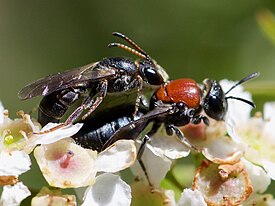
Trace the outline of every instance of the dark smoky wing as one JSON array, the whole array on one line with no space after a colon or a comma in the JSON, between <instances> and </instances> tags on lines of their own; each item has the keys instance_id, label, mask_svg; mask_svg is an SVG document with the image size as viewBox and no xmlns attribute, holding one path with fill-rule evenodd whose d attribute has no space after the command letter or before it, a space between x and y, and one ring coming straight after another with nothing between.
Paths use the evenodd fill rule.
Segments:
<instances>
[{"instance_id":1,"label":"dark smoky wing","mask_svg":"<svg viewBox=\"0 0 275 206\"><path fill-rule=\"evenodd\" d=\"M77 68L69 70L52 75L39 79L34 82L31 83L26 86L19 92L18 97L23 100L32 98L36 96L44 96L49 94L55 91L70 87L72 85L77 83L82 77L83 79L83 73L87 70L91 69L92 70L95 64L96 63L92 63L92 64Z\"/></svg>"},{"instance_id":2,"label":"dark smoky wing","mask_svg":"<svg viewBox=\"0 0 275 206\"><path fill-rule=\"evenodd\" d=\"M67 71L48 76L44 78L39 79L27 85L21 90L19 91L18 95L19 99L23 100L32 98L36 96L45 96L53 92L61 89L65 87L63 86L71 85L71 83L75 81L79 76L79 71L77 70L69 70L71 71Z\"/></svg>"},{"instance_id":3,"label":"dark smoky wing","mask_svg":"<svg viewBox=\"0 0 275 206\"><path fill-rule=\"evenodd\" d=\"M116 131L114 135L105 143L102 149L103 150L105 149L117 141L123 139L137 139L140 134L145 128L147 125L148 121L156 117L158 117L169 113L170 111L170 107L158 107L160 108L156 108L144 115L140 118L136 120L132 121L132 122Z\"/></svg>"},{"instance_id":4,"label":"dark smoky wing","mask_svg":"<svg viewBox=\"0 0 275 206\"><path fill-rule=\"evenodd\" d=\"M18 94L19 99L23 100L32 98L36 96L45 96L52 93L52 92L68 88L68 87L85 85L88 82L96 81L103 78L114 75L115 71L111 68L97 69L98 62L92 63L81 67L69 70L52 75L39 79L36 81L25 86Z\"/></svg>"}]
</instances>

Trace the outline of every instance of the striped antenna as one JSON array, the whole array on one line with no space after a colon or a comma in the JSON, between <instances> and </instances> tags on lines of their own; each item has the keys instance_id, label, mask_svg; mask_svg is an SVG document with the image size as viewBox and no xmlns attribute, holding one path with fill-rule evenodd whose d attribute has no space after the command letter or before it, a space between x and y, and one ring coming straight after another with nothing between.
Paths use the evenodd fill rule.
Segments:
<instances>
[{"instance_id":1,"label":"striped antenna","mask_svg":"<svg viewBox=\"0 0 275 206\"><path fill-rule=\"evenodd\" d=\"M140 47L132 40L128 37L121 33L117 32L113 32L112 35L119 37L123 39L129 43L130 45L134 47L134 49L130 47L123 44L117 43L112 43L107 46L109 47L117 47L123 49L140 57L140 58L144 58L148 60L152 61L151 57Z\"/></svg>"},{"instance_id":2,"label":"striped antenna","mask_svg":"<svg viewBox=\"0 0 275 206\"><path fill-rule=\"evenodd\" d=\"M117 36L125 40L131 45L139 52L145 55L146 56L148 56L147 53L132 40L128 37L121 33L117 32L113 32L112 35Z\"/></svg>"},{"instance_id":3,"label":"striped antenna","mask_svg":"<svg viewBox=\"0 0 275 206\"><path fill-rule=\"evenodd\" d=\"M117 43L110 43L108 46L109 48L113 47L117 47L125 50L138 56L141 58L147 58L147 56L146 56L142 53L140 53L140 52L129 47L123 44Z\"/></svg>"}]
</instances>

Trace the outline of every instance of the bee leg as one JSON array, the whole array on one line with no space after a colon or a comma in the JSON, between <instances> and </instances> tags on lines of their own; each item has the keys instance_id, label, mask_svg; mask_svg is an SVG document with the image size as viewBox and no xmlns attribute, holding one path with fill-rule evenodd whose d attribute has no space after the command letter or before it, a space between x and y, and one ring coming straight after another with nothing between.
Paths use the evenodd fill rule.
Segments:
<instances>
[{"instance_id":1,"label":"bee leg","mask_svg":"<svg viewBox=\"0 0 275 206\"><path fill-rule=\"evenodd\" d=\"M190 121L194 124L198 124L202 121L203 121L205 125L209 126L209 120L206 116L202 115L198 115L200 116L196 116Z\"/></svg>"},{"instance_id":2,"label":"bee leg","mask_svg":"<svg viewBox=\"0 0 275 206\"><path fill-rule=\"evenodd\" d=\"M49 133L61 128L66 126L66 124L64 123L62 123L58 125L49 129L42 132L41 131L39 132L34 132L31 134L37 135L41 135Z\"/></svg>"},{"instance_id":3,"label":"bee leg","mask_svg":"<svg viewBox=\"0 0 275 206\"><path fill-rule=\"evenodd\" d=\"M83 111L89 108L90 108L88 112L82 117L85 118L94 111L101 102L104 97L106 96L107 90L108 81L106 80L104 80L100 82L96 90L97 90L97 96L95 102L94 99L95 98L92 92L85 100L84 103L77 108L67 119L65 122L65 125L71 124L81 115Z\"/></svg>"},{"instance_id":4,"label":"bee leg","mask_svg":"<svg viewBox=\"0 0 275 206\"><path fill-rule=\"evenodd\" d=\"M142 160L142 156L144 152L146 144L150 139L151 138L147 135L145 135L143 139L140 147L137 154L137 159L141 167L148 182L150 187L153 187L153 184L151 182L145 166Z\"/></svg>"},{"instance_id":5,"label":"bee leg","mask_svg":"<svg viewBox=\"0 0 275 206\"><path fill-rule=\"evenodd\" d=\"M95 97L95 101L93 103L90 107L88 111L84 116L83 114L82 120L86 119L100 104L105 97L107 93L108 80L107 82L107 80L103 80L101 84L98 86L97 91L98 89L97 97Z\"/></svg>"},{"instance_id":6,"label":"bee leg","mask_svg":"<svg viewBox=\"0 0 275 206\"><path fill-rule=\"evenodd\" d=\"M190 143L188 139L185 137L184 136L184 135L181 130L180 130L174 125L170 124L166 126L166 130L168 135L172 135L173 131L174 131L177 136L186 146L195 151L200 152L201 150L201 149L196 147Z\"/></svg>"},{"instance_id":7,"label":"bee leg","mask_svg":"<svg viewBox=\"0 0 275 206\"><path fill-rule=\"evenodd\" d=\"M152 129L146 134L142 140L142 142L138 151L137 156L137 160L138 160L141 167L148 182L150 187L154 188L153 184L151 182L145 166L142 160L142 156L145 150L145 147L148 141L150 141L151 138L149 137L156 133L159 128L162 125L158 123L154 123Z\"/></svg>"},{"instance_id":8,"label":"bee leg","mask_svg":"<svg viewBox=\"0 0 275 206\"><path fill-rule=\"evenodd\" d=\"M93 104L93 99L91 95L89 96L85 99L84 103L82 103L79 107L74 110L72 114L68 117L64 124L66 125L71 124L79 117L86 108L88 108L88 104L89 105Z\"/></svg>"},{"instance_id":9,"label":"bee leg","mask_svg":"<svg viewBox=\"0 0 275 206\"><path fill-rule=\"evenodd\" d=\"M141 95L140 98L140 104L145 107L148 108L149 108L149 103L147 98L143 95Z\"/></svg>"},{"instance_id":10,"label":"bee leg","mask_svg":"<svg viewBox=\"0 0 275 206\"><path fill-rule=\"evenodd\" d=\"M142 86L143 81L141 76L138 75L137 78L137 95L135 105L135 110L133 114L134 115L136 115L138 111L141 98L141 92L143 85Z\"/></svg>"},{"instance_id":11,"label":"bee leg","mask_svg":"<svg viewBox=\"0 0 275 206\"><path fill-rule=\"evenodd\" d=\"M88 96L85 100L83 104L76 109L74 111L67 119L64 123L59 124L56 126L42 132L35 132L32 134L37 134L41 135L44 134L49 133L56 130L66 126L73 123L81 114L85 109L87 105L92 103L93 101L93 99L91 95L89 96Z\"/></svg>"}]
</instances>

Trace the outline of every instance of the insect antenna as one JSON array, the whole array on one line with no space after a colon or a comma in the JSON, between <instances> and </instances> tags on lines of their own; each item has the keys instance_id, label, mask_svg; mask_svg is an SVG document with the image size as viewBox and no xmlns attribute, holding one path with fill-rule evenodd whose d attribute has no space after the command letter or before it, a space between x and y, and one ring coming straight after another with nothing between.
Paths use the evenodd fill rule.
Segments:
<instances>
[{"instance_id":1,"label":"insect antenna","mask_svg":"<svg viewBox=\"0 0 275 206\"><path fill-rule=\"evenodd\" d=\"M146 56L148 56L146 52L138 46L135 42L125 35L121 33L117 32L113 32L112 35L117 36L125 40L131 45L139 52L145 55Z\"/></svg>"},{"instance_id":2,"label":"insect antenna","mask_svg":"<svg viewBox=\"0 0 275 206\"><path fill-rule=\"evenodd\" d=\"M241 98L232 96L227 96L229 97L225 97L225 99L233 99L238 100L250 105L251 107L256 108L256 105L251 101Z\"/></svg>"},{"instance_id":3,"label":"insect antenna","mask_svg":"<svg viewBox=\"0 0 275 206\"><path fill-rule=\"evenodd\" d=\"M242 79L230 88L225 94L227 94L236 87L241 84L250 80L251 79L258 77L260 74L259 72L254 72L256 73L253 73L246 77Z\"/></svg>"},{"instance_id":4,"label":"insect antenna","mask_svg":"<svg viewBox=\"0 0 275 206\"><path fill-rule=\"evenodd\" d=\"M117 43L111 43L107 46L110 48L113 47L117 47L125 50L133 54L135 54L135 55L140 57L141 58L147 58L147 56L134 49L123 44Z\"/></svg>"},{"instance_id":5,"label":"insect antenna","mask_svg":"<svg viewBox=\"0 0 275 206\"><path fill-rule=\"evenodd\" d=\"M229 93L231 91L236 87L241 84L259 76L261 74L258 72L254 72L256 73L253 73L246 77L242 79L230 88L225 94L225 95ZM247 104L248 104L254 108L256 107L254 103L251 101L238 97L230 96L226 96L225 99L233 99L241 101Z\"/></svg>"},{"instance_id":6,"label":"insect antenna","mask_svg":"<svg viewBox=\"0 0 275 206\"><path fill-rule=\"evenodd\" d=\"M113 32L112 35L119 37L123 39L128 42L128 43L134 47L134 49L123 44L117 43L112 43L107 46L109 47L118 47L134 54L142 58L152 61L151 57L140 47L132 40L128 37L121 33L117 32Z\"/></svg>"}]
</instances>

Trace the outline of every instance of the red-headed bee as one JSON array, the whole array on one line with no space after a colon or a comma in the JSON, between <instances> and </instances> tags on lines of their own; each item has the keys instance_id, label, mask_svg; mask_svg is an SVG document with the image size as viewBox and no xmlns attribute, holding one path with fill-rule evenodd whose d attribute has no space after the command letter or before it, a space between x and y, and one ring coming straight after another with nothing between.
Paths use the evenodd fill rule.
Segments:
<instances>
[{"instance_id":1,"label":"red-headed bee","mask_svg":"<svg viewBox=\"0 0 275 206\"><path fill-rule=\"evenodd\" d=\"M110 110L99 115L84 121L84 126L78 133L73 136L77 143L87 148L92 148L101 151L120 139L137 139L148 124L151 122L153 123L152 129L144 136L138 154L137 158L150 184L151 184L144 165L141 159L146 143L151 139L149 138L157 132L161 125L164 125L167 134L170 135L176 134L180 140L184 142L189 148L196 150L197 148L191 145L178 127L186 125L190 123L198 124L202 121L208 126L210 118L220 121L224 120L228 107L228 99L235 99L255 107L253 102L241 98L228 95L232 89L245 82L258 76L260 73L254 73L239 81L227 91L225 93L220 84L215 80L205 80L203 85L197 84L194 80L185 78L173 80L161 86L150 99L150 104L149 108L139 111L136 116L129 112L134 105L121 105L121 112L115 112L119 110ZM203 110L207 116L202 115Z\"/></svg>"}]
</instances>

